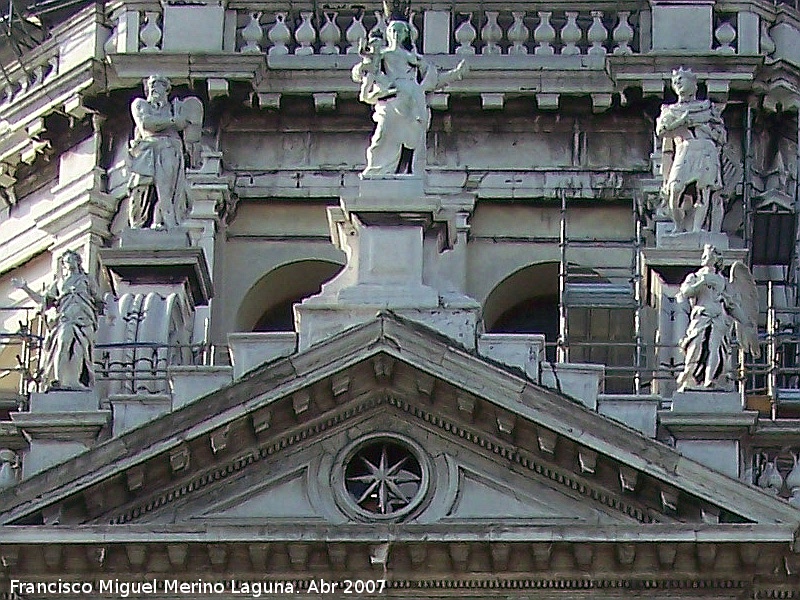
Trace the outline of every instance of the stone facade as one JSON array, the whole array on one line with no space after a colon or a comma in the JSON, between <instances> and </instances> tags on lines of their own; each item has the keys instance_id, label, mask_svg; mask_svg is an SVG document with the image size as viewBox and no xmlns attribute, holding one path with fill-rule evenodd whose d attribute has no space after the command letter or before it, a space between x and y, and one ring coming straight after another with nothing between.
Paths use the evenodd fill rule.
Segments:
<instances>
[{"instance_id":1,"label":"stone facade","mask_svg":"<svg viewBox=\"0 0 800 600\"><path fill-rule=\"evenodd\" d=\"M11 20L0 105L0 293L3 297L0 418L0 581L10 598L70 595L46 584L88 581L92 597L249 597L272 582L281 596L360 593L405 596L539 598L793 598L800 593L796 542L800 518L800 428L795 420L800 389L797 220L800 13L797 6L765 2L653 2L649 3L475 4L359 7L274 3L155 3L126 1L60 9L38 31L35 11ZM50 384L47 344L70 308L33 306L65 253L76 253L104 296L93 297L92 376L65 390Z\"/></svg>"}]
</instances>

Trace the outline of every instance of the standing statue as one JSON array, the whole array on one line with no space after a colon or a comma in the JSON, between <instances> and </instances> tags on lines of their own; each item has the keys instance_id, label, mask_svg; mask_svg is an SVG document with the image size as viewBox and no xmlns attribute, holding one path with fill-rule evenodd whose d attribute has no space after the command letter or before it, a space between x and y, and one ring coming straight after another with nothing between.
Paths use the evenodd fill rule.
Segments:
<instances>
[{"instance_id":1,"label":"standing statue","mask_svg":"<svg viewBox=\"0 0 800 600\"><path fill-rule=\"evenodd\" d=\"M684 370L677 379L680 391L687 389L712 389L723 387L723 380L729 370L728 365L731 352L731 334L735 325L736 336L742 349L753 354L756 359L760 356L757 333L758 299L756 287L751 272L743 262L735 261L731 266L729 279L722 274L722 256L713 246L705 244L700 269L688 275L682 284L676 298L680 303L687 299L691 307L690 318L685 337L678 343L686 356Z\"/></svg>"},{"instance_id":2,"label":"standing statue","mask_svg":"<svg viewBox=\"0 0 800 600\"><path fill-rule=\"evenodd\" d=\"M465 61L450 71L440 72L416 51L411 36L411 29L407 19L407 7L401 12L390 12L389 7L384 4L388 21L384 33L379 31L372 34L369 42L360 49L362 61L352 69L353 81L361 84L358 100L373 106L373 117L376 127L367 151L367 165L361 176L367 178L398 174L411 174L420 169L414 164L419 162L419 153L424 158L426 133L430 124L430 112L426 95L462 78L468 71Z\"/></svg>"},{"instance_id":3,"label":"standing statue","mask_svg":"<svg viewBox=\"0 0 800 600\"><path fill-rule=\"evenodd\" d=\"M203 108L202 102L198 98L174 99L170 104L168 96L172 86L168 78L154 74L146 80L146 98L137 98L132 102L131 111L135 126L135 134L129 150L131 175L128 182L129 196L129 227L134 228L170 229L176 227L186 212L185 153L189 155L190 165L195 168L199 161Z\"/></svg>"},{"instance_id":4,"label":"standing statue","mask_svg":"<svg viewBox=\"0 0 800 600\"><path fill-rule=\"evenodd\" d=\"M675 233L707 231L721 233L724 212L722 196L717 192L722 189L721 151L727 140L727 134L721 114L721 108L707 100L696 100L697 78L693 71L681 68L672 72L671 86L678 96L678 102L662 106L661 113L656 122L656 133L662 140L662 166L663 178L661 196L675 225Z\"/></svg>"},{"instance_id":5,"label":"standing statue","mask_svg":"<svg viewBox=\"0 0 800 600\"><path fill-rule=\"evenodd\" d=\"M104 302L95 283L83 269L81 255L71 250L64 253L58 260L58 274L52 285L42 294L33 291L24 280L13 278L12 284L42 306L42 311L53 308L56 316L49 323L43 344L40 370L47 389L86 390L90 388L94 380L92 353L98 325L98 317L103 310Z\"/></svg>"}]
</instances>

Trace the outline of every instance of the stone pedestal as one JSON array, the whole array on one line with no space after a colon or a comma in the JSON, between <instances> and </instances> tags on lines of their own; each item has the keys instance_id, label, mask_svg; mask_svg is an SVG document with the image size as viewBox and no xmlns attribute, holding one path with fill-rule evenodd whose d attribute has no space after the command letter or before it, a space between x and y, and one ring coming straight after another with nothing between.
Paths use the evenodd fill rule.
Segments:
<instances>
[{"instance_id":1,"label":"stone pedestal","mask_svg":"<svg viewBox=\"0 0 800 600\"><path fill-rule=\"evenodd\" d=\"M45 393L31 393L29 412L15 412L10 415L14 424L22 430L29 443L29 448L23 457L22 476L26 478L51 467L87 450L95 444L101 432L110 422L112 412L99 409L99 398L95 391L52 391Z\"/></svg>"},{"instance_id":2,"label":"stone pedestal","mask_svg":"<svg viewBox=\"0 0 800 600\"><path fill-rule=\"evenodd\" d=\"M230 366L177 366L169 368L170 384L172 392L172 409L175 410L207 395L231 383L233 370Z\"/></svg>"},{"instance_id":3,"label":"stone pedestal","mask_svg":"<svg viewBox=\"0 0 800 600\"><path fill-rule=\"evenodd\" d=\"M101 262L112 280L117 301L98 331L98 348L107 372L101 391L104 396L129 396L153 394L169 394L167 366L179 364L193 364L192 344L206 343L205 338L195 338L195 315L197 307L208 305L213 290L204 252L199 248L181 246L188 237L186 231L179 228L168 232L141 230L126 232L122 237L123 247L102 249L100 253ZM145 412L159 414L148 403ZM131 244L126 241L126 235L135 241Z\"/></svg>"},{"instance_id":4,"label":"stone pedestal","mask_svg":"<svg viewBox=\"0 0 800 600\"><path fill-rule=\"evenodd\" d=\"M126 229L121 232L119 238L120 247L128 249L136 248L148 250L159 249L164 249L187 248L190 244L189 229L184 227L178 227L168 230L142 229Z\"/></svg>"},{"instance_id":5,"label":"stone pedestal","mask_svg":"<svg viewBox=\"0 0 800 600\"><path fill-rule=\"evenodd\" d=\"M136 293L155 290L163 290L165 285L185 289L194 307L206 305L213 294L213 288L206 260L202 249L176 245L184 239L188 239L188 233L152 232L148 230L139 230L122 235L128 235L136 242L119 248L105 248L100 251L100 261L109 274L118 296L127 293Z\"/></svg>"},{"instance_id":6,"label":"stone pedestal","mask_svg":"<svg viewBox=\"0 0 800 600\"><path fill-rule=\"evenodd\" d=\"M112 411L113 420L112 435L115 437L155 419L171 410L172 400L168 394L150 393L152 394L137 394L133 395L117 394L109 396L109 401Z\"/></svg>"},{"instance_id":7,"label":"stone pedestal","mask_svg":"<svg viewBox=\"0 0 800 600\"><path fill-rule=\"evenodd\" d=\"M758 417L757 411L744 411L739 392L727 391L687 391L675 393L672 400L673 404L672 409L667 411L659 411L659 422L675 439L675 448L686 456L733 478L738 478L742 469L740 448L742 437L754 428Z\"/></svg>"},{"instance_id":8,"label":"stone pedestal","mask_svg":"<svg viewBox=\"0 0 800 600\"><path fill-rule=\"evenodd\" d=\"M299 335L298 349L302 350L345 329L374 318L378 311L387 310L429 326L469 348L475 348L475 333L480 314L480 304L465 295L457 277L450 278L446 289L439 287L430 274L435 273L444 249L463 254L466 244L466 221L474 206L474 197L470 195L444 196L425 195L422 178L410 176L360 180L358 188L342 195L339 206L327 209L332 242L347 254L347 265L337 276L322 286L322 292L295 306L296 329ZM461 264L447 256L451 266Z\"/></svg>"}]
</instances>

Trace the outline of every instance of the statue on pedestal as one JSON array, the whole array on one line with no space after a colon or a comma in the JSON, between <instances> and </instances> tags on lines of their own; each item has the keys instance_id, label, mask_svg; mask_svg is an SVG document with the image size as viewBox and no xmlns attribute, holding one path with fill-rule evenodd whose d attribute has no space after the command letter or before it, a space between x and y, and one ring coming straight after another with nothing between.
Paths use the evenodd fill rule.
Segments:
<instances>
[{"instance_id":1,"label":"statue on pedestal","mask_svg":"<svg viewBox=\"0 0 800 600\"><path fill-rule=\"evenodd\" d=\"M727 279L722 272L722 255L712 246L707 244L704 248L700 269L688 275L681 285L676 299L681 302L687 299L691 307L690 319L685 335L679 344L685 355L685 368L677 379L680 392L689 389L723 389L731 352L731 334L734 327L739 344L744 351L752 353L757 359L760 355L757 332L758 298L755 283L748 267L740 261L735 261L730 268L730 275Z\"/></svg>"},{"instance_id":2,"label":"statue on pedestal","mask_svg":"<svg viewBox=\"0 0 800 600\"><path fill-rule=\"evenodd\" d=\"M416 51L411 35L411 28L408 22L408 5L391 10L385 2L384 7L388 21L384 33L377 31L360 50L362 61L352 69L353 81L361 84L359 100L373 106L373 117L376 127L367 151L367 168L361 173L364 178L398 174L413 174L415 170L415 153L424 154L426 133L430 124L430 112L426 95L462 78L467 72L466 62L462 61L456 68L445 72L440 72Z\"/></svg>"},{"instance_id":3,"label":"statue on pedestal","mask_svg":"<svg viewBox=\"0 0 800 600\"><path fill-rule=\"evenodd\" d=\"M58 260L58 274L51 286L42 294L33 291L24 280L13 278L12 284L42 306L42 312L48 309L54 309L55 315L49 322L42 349L40 368L47 390L89 390L94 381L92 352L96 337L99 316L103 310L104 302L95 282L83 269L81 255L71 250L64 253Z\"/></svg>"},{"instance_id":4,"label":"statue on pedestal","mask_svg":"<svg viewBox=\"0 0 800 600\"><path fill-rule=\"evenodd\" d=\"M200 134L203 118L203 104L198 98L175 99L170 103L168 96L172 85L165 76L153 75L147 79L145 86L147 97L135 99L130 107L135 126L135 136L130 144L129 213L129 227L134 228L170 229L177 226L185 213L187 201L185 174L185 154L189 154L190 166L197 166L200 153Z\"/></svg>"},{"instance_id":5,"label":"statue on pedestal","mask_svg":"<svg viewBox=\"0 0 800 600\"><path fill-rule=\"evenodd\" d=\"M722 149L728 139L720 108L707 100L696 100L697 78L693 71L681 68L672 72L671 86L678 96L678 102L662 106L661 113L656 122L656 133L662 140L662 166L663 180L661 196L675 225L675 233L707 231L720 234L724 214L723 197L717 192L723 188L721 160Z\"/></svg>"}]
</instances>

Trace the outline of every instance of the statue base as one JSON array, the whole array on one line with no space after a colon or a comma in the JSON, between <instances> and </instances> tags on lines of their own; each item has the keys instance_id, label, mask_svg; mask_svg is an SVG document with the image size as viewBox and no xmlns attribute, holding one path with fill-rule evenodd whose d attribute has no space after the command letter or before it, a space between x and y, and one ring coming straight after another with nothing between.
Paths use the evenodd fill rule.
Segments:
<instances>
[{"instance_id":1,"label":"statue base","mask_svg":"<svg viewBox=\"0 0 800 600\"><path fill-rule=\"evenodd\" d=\"M741 440L754 428L758 418L757 411L744 411L740 394L735 391L715 391L690 390L674 393L672 409L659 411L659 422L675 439L675 448L685 456L733 478L739 478L741 467Z\"/></svg>"},{"instance_id":2,"label":"statue base","mask_svg":"<svg viewBox=\"0 0 800 600\"><path fill-rule=\"evenodd\" d=\"M87 391L52 391L44 393L35 393L31 395L29 412L10 412L10 419L24 434L29 441L29 450L24 454L22 474L24 479L67 460L91 448L111 420L111 411L98 409L99 397L95 390Z\"/></svg>"},{"instance_id":3,"label":"statue base","mask_svg":"<svg viewBox=\"0 0 800 600\"><path fill-rule=\"evenodd\" d=\"M480 317L480 303L462 293L465 267L467 221L475 202L474 196L465 194L447 196L425 195L423 177L398 175L372 179L363 177L356 188L345 190L340 199L340 207L328 207L328 219L332 242L349 257L344 269L322 286L321 293L295 305L295 324L299 336L298 349L302 350L347 328L373 319L379 311L388 310L436 330L471 349L475 349L477 325ZM448 281L434 273L449 273L453 275L463 274Z\"/></svg>"},{"instance_id":4,"label":"statue base","mask_svg":"<svg viewBox=\"0 0 800 600\"><path fill-rule=\"evenodd\" d=\"M74 411L91 411L99 409L99 394L94 390L54 390L42 393L33 393L30 395L29 408L29 412L34 413L48 413Z\"/></svg>"},{"instance_id":5,"label":"statue base","mask_svg":"<svg viewBox=\"0 0 800 600\"><path fill-rule=\"evenodd\" d=\"M707 243L713 246L718 250L723 251L729 249L730 245L728 235L724 233L713 233L705 231L696 232L668 233L662 233L657 226L656 247L662 249L674 249L678 250L693 249L702 249Z\"/></svg>"},{"instance_id":6,"label":"statue base","mask_svg":"<svg viewBox=\"0 0 800 600\"><path fill-rule=\"evenodd\" d=\"M119 238L119 245L123 248L160 249L165 249L186 248L190 246L189 228L184 227L178 227L170 229L126 229L121 232Z\"/></svg>"},{"instance_id":7,"label":"statue base","mask_svg":"<svg viewBox=\"0 0 800 600\"><path fill-rule=\"evenodd\" d=\"M672 413L736 413L744 410L740 394L734 391L714 390L694 390L691 389L674 393L672 400Z\"/></svg>"}]
</instances>

